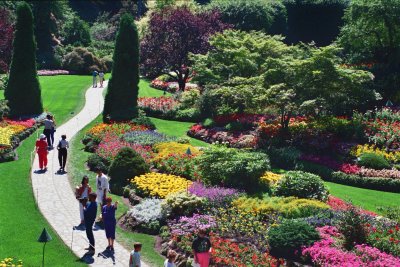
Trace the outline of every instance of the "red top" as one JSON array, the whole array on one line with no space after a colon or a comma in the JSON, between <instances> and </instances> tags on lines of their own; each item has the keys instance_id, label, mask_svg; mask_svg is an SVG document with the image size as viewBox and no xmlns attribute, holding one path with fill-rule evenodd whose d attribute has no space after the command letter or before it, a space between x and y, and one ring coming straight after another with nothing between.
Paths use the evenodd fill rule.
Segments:
<instances>
[{"instance_id":1,"label":"red top","mask_svg":"<svg viewBox=\"0 0 400 267\"><path fill-rule=\"evenodd\" d=\"M47 154L47 148L48 146L46 141L44 140L37 140L36 143L37 152L39 153L43 153L46 152Z\"/></svg>"}]
</instances>

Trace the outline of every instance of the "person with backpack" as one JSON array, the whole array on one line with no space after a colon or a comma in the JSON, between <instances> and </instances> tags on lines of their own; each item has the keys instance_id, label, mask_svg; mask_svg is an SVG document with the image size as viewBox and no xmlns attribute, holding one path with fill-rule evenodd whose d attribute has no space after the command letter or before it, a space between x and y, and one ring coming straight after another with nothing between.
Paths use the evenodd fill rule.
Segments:
<instances>
[{"instance_id":1,"label":"person with backpack","mask_svg":"<svg viewBox=\"0 0 400 267\"><path fill-rule=\"evenodd\" d=\"M66 139L66 135L64 133L61 137L61 139L58 144L57 146L58 154L58 158L60 166L59 172L65 172L65 167L67 159L67 150L69 147L69 143Z\"/></svg>"}]
</instances>

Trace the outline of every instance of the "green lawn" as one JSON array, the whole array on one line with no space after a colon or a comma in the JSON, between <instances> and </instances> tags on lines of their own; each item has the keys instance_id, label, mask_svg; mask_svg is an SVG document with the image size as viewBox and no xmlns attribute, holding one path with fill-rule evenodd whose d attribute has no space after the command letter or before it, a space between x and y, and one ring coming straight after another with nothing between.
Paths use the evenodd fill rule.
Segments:
<instances>
[{"instance_id":1,"label":"green lawn","mask_svg":"<svg viewBox=\"0 0 400 267\"><path fill-rule=\"evenodd\" d=\"M87 170L85 163L88 157L92 153L85 152L83 149L84 147L80 141L84 135L85 132L95 124L102 121L100 116L87 126L75 136L71 142L70 157L67 170L74 186L79 184L84 175L88 175L90 184L95 189L95 174ZM133 249L133 242L140 242L143 244L142 253L143 259L151 266L162 266L164 258L157 253L154 248L155 240L154 236L143 234L128 232L120 228L117 228L117 241L122 243L128 250ZM121 197L111 194L113 201L118 200L121 205L120 205L116 215L118 217L122 216L128 209L128 206L123 204L123 201Z\"/></svg>"},{"instance_id":2,"label":"green lawn","mask_svg":"<svg viewBox=\"0 0 400 267\"><path fill-rule=\"evenodd\" d=\"M400 200L400 194L366 189L348 186L329 182L324 182L329 188L331 194L345 200L350 200L354 204L368 210L372 211L377 212L376 206L399 206Z\"/></svg>"},{"instance_id":3,"label":"green lawn","mask_svg":"<svg viewBox=\"0 0 400 267\"><path fill-rule=\"evenodd\" d=\"M36 134L33 134L30 138L26 139L23 143L17 150L19 157L17 161L0 164L1 181L0 192L0 258L14 256L22 260L26 266L41 266L41 261L42 245L36 241L44 226L48 229L53 239L46 247L46 261L49 266L77 266L82 265L74 254L64 244L52 230L37 208L36 208L29 175L30 171L30 153L33 149L35 141ZM82 106L84 102L83 96L86 88L90 85L91 81L90 76L52 76L50 77L40 77L40 81L42 86L42 96L44 106L55 115L58 122L61 123L73 115L71 112L77 112Z\"/></svg>"},{"instance_id":4,"label":"green lawn","mask_svg":"<svg viewBox=\"0 0 400 267\"><path fill-rule=\"evenodd\" d=\"M4 99L4 90L0 90L0 100Z\"/></svg>"},{"instance_id":5,"label":"green lawn","mask_svg":"<svg viewBox=\"0 0 400 267\"><path fill-rule=\"evenodd\" d=\"M148 80L142 79L141 79L139 83L139 97L159 97L164 95L164 92L161 90L155 89L150 87L150 83ZM171 96L171 94L170 93L166 93L166 96Z\"/></svg>"}]
</instances>

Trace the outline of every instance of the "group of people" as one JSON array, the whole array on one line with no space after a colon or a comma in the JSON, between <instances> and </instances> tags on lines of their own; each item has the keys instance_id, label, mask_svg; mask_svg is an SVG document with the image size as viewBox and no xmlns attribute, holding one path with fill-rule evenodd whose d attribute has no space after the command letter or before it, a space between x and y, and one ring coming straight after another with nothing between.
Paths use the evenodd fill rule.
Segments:
<instances>
[{"instance_id":1,"label":"group of people","mask_svg":"<svg viewBox=\"0 0 400 267\"><path fill-rule=\"evenodd\" d=\"M51 115L47 115L43 122L44 126L43 133L39 137L35 145L37 155L38 153L39 163L39 167L41 172L45 172L47 169L47 165L48 161L47 156L50 150L54 149L54 137L55 129L56 125L54 117ZM65 168L66 164L69 145L69 143L66 139L68 137L64 134L62 134L57 146L58 154L58 158L60 167L59 172L65 172Z\"/></svg>"},{"instance_id":2,"label":"group of people","mask_svg":"<svg viewBox=\"0 0 400 267\"><path fill-rule=\"evenodd\" d=\"M103 86L104 78L105 75L103 71L99 71L99 72L95 70L92 72L93 80L93 87L96 88L97 86L97 77L99 77L100 88L104 87Z\"/></svg>"}]
</instances>

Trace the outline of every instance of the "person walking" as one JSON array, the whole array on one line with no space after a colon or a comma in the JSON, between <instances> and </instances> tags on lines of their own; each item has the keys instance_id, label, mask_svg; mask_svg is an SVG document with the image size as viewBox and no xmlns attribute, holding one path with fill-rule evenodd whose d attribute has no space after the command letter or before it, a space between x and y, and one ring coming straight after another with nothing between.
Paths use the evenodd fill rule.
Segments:
<instances>
[{"instance_id":1,"label":"person walking","mask_svg":"<svg viewBox=\"0 0 400 267\"><path fill-rule=\"evenodd\" d=\"M48 148L51 149L53 148L54 136L55 124L53 119L51 115L48 114L44 120L43 122L44 124L44 128L43 133L47 139Z\"/></svg>"},{"instance_id":2,"label":"person walking","mask_svg":"<svg viewBox=\"0 0 400 267\"><path fill-rule=\"evenodd\" d=\"M103 88L104 77L105 75L103 71L101 71L100 70L99 75L100 88Z\"/></svg>"},{"instance_id":3,"label":"person walking","mask_svg":"<svg viewBox=\"0 0 400 267\"><path fill-rule=\"evenodd\" d=\"M50 132L51 148L53 148L54 140L54 135L56 131L56 124L55 119L53 115L50 115L52 122L53 120L53 125Z\"/></svg>"},{"instance_id":4,"label":"person walking","mask_svg":"<svg viewBox=\"0 0 400 267\"><path fill-rule=\"evenodd\" d=\"M92 190L89 184L89 177L85 175L82 179L81 184L80 186L76 188L76 197L79 202L80 220L81 220L80 225L82 225L85 223L84 216L84 207L86 207L89 195L92 191Z\"/></svg>"},{"instance_id":5,"label":"person walking","mask_svg":"<svg viewBox=\"0 0 400 267\"><path fill-rule=\"evenodd\" d=\"M97 213L97 204L96 200L97 196L96 193L90 193L89 196L89 201L84 208L84 221L86 230L86 234L89 241L89 247L84 250L89 250L89 253L94 254L95 252L95 242L93 232L93 225L95 221Z\"/></svg>"},{"instance_id":6,"label":"person walking","mask_svg":"<svg viewBox=\"0 0 400 267\"><path fill-rule=\"evenodd\" d=\"M93 87L96 88L97 86L97 79L98 73L95 69L92 73L93 79Z\"/></svg>"},{"instance_id":7,"label":"person walking","mask_svg":"<svg viewBox=\"0 0 400 267\"><path fill-rule=\"evenodd\" d=\"M138 242L137 242L135 243L134 244L134 249L135 250L131 251L129 263L129 267L141 267L141 257L140 253L142 246L142 244Z\"/></svg>"},{"instance_id":8,"label":"person walking","mask_svg":"<svg viewBox=\"0 0 400 267\"><path fill-rule=\"evenodd\" d=\"M59 142L57 146L58 152L58 157L60 168L60 172L65 172L65 167L67 159L67 150L69 147L69 143L66 139L66 135L65 134L61 136L61 140Z\"/></svg>"},{"instance_id":9,"label":"person walking","mask_svg":"<svg viewBox=\"0 0 400 267\"><path fill-rule=\"evenodd\" d=\"M211 243L208 237L206 237L206 231L203 229L199 229L197 238L193 241L192 246L194 257L194 261L202 267L208 267L209 265L210 260L211 256L210 255Z\"/></svg>"},{"instance_id":10,"label":"person walking","mask_svg":"<svg viewBox=\"0 0 400 267\"><path fill-rule=\"evenodd\" d=\"M102 208L102 217L104 224L105 231L106 237L108 241L108 245L106 249L108 249L112 251L114 251L114 245L116 226L116 222L115 211L117 210L118 202L117 200L113 205L112 202L112 198L107 196L106 200L106 204Z\"/></svg>"},{"instance_id":11,"label":"person walking","mask_svg":"<svg viewBox=\"0 0 400 267\"><path fill-rule=\"evenodd\" d=\"M100 168L96 169L97 176L96 177L96 185L97 201L100 205L100 212L102 211L101 207L105 205L106 205L107 192L109 191L109 186L108 177L104 174Z\"/></svg>"},{"instance_id":12,"label":"person walking","mask_svg":"<svg viewBox=\"0 0 400 267\"><path fill-rule=\"evenodd\" d=\"M38 154L39 159L39 163L40 171L42 172L47 170L47 164L48 144L46 141L46 136L43 134L41 134L35 145L36 149L36 153Z\"/></svg>"}]
</instances>

